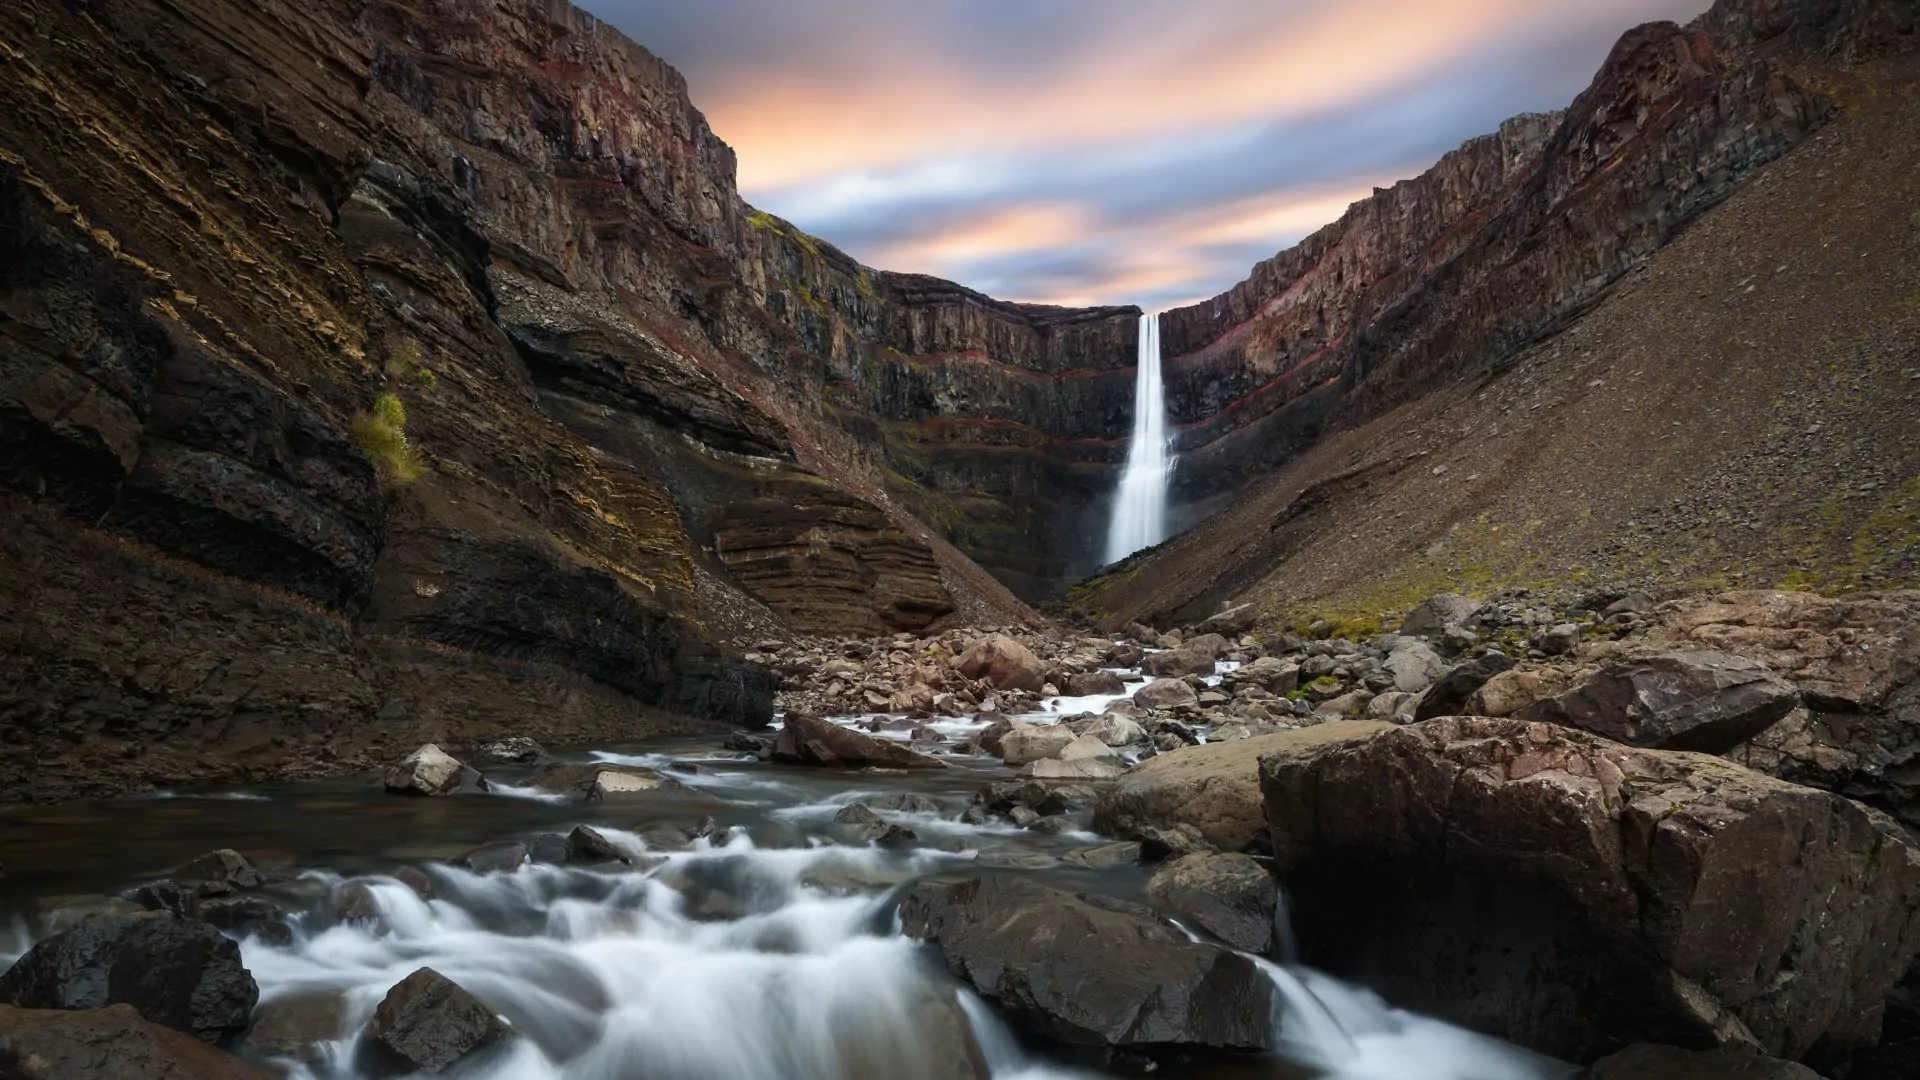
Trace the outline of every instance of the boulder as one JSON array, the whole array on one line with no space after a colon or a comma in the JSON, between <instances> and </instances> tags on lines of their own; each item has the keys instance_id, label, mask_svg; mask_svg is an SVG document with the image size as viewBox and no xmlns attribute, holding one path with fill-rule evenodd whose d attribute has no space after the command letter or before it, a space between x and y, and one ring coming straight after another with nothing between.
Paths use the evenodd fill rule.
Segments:
<instances>
[{"instance_id":1,"label":"boulder","mask_svg":"<svg viewBox=\"0 0 1920 1080\"><path fill-rule=\"evenodd\" d=\"M1039 692L1043 685L1043 665L1032 651L1013 637L1003 633L994 633L980 639L958 657L953 666L969 679L983 679L1001 690L1021 690Z\"/></svg>"},{"instance_id":2,"label":"boulder","mask_svg":"<svg viewBox=\"0 0 1920 1080\"><path fill-rule=\"evenodd\" d=\"M1244 854L1197 852L1181 856L1160 867L1147 884L1147 895L1153 902L1191 920L1194 924L1235 948L1254 953L1265 953L1272 949L1279 889L1272 875L1259 862Z\"/></svg>"},{"instance_id":3,"label":"boulder","mask_svg":"<svg viewBox=\"0 0 1920 1080\"><path fill-rule=\"evenodd\" d=\"M1462 715L1470 698L1494 677L1512 669L1515 661L1503 653L1489 652L1451 668L1424 692L1413 712L1414 720L1419 721L1447 715Z\"/></svg>"},{"instance_id":4,"label":"boulder","mask_svg":"<svg viewBox=\"0 0 1920 1080\"><path fill-rule=\"evenodd\" d=\"M183 1032L145 1020L133 1005L119 1004L79 1011L24 1009L0 1005L0 1075L9 1080L269 1080L274 1075L260 1070Z\"/></svg>"},{"instance_id":5,"label":"boulder","mask_svg":"<svg viewBox=\"0 0 1920 1080\"><path fill-rule=\"evenodd\" d=\"M393 1077L416 1073L438 1073L473 1052L499 1041L507 1030L494 1013L455 982L424 966L390 989L368 1024L361 1046L364 1068L375 1077Z\"/></svg>"},{"instance_id":6,"label":"boulder","mask_svg":"<svg viewBox=\"0 0 1920 1080\"><path fill-rule=\"evenodd\" d=\"M245 1029L259 994L255 980L242 964L238 945L210 925L179 918L165 911L95 918L37 943L0 978L0 1002L28 1009L98 1009L115 1004L131 1005L146 1020L192 1034L207 1042L218 1042Z\"/></svg>"},{"instance_id":7,"label":"boulder","mask_svg":"<svg viewBox=\"0 0 1920 1080\"><path fill-rule=\"evenodd\" d=\"M1191 639L1172 649L1145 656L1141 663L1142 670L1149 675L1163 678L1190 675L1210 675L1214 673L1216 660L1228 650L1230 644L1218 634L1203 634Z\"/></svg>"},{"instance_id":8,"label":"boulder","mask_svg":"<svg viewBox=\"0 0 1920 1080\"><path fill-rule=\"evenodd\" d=\"M1157 679L1144 686L1133 695L1132 700L1138 707L1150 709L1164 709L1197 704L1197 695L1191 686L1179 679Z\"/></svg>"},{"instance_id":9,"label":"boulder","mask_svg":"<svg viewBox=\"0 0 1920 1080\"><path fill-rule=\"evenodd\" d=\"M257 888L266 883L266 878L247 857L232 849L218 849L200 856L176 869L173 873L178 880L193 883L200 894L211 896L241 890Z\"/></svg>"},{"instance_id":10,"label":"boulder","mask_svg":"<svg viewBox=\"0 0 1920 1080\"><path fill-rule=\"evenodd\" d=\"M526 863L530 854L526 845L516 841L502 841L481 845L452 860L452 864L475 873L513 873Z\"/></svg>"},{"instance_id":11,"label":"boulder","mask_svg":"<svg viewBox=\"0 0 1920 1080\"><path fill-rule=\"evenodd\" d=\"M1068 762L1086 760L1119 763L1122 759L1115 749L1099 738L1091 734L1085 734L1074 739L1061 749L1057 756L1059 760Z\"/></svg>"},{"instance_id":12,"label":"boulder","mask_svg":"<svg viewBox=\"0 0 1920 1080\"><path fill-rule=\"evenodd\" d=\"M1536 702L1513 714L1516 719L1576 727L1634 746L1719 753L1730 749L1765 730L1790 712L1798 702L1797 688L1756 662L1727 654L1708 651L1677 651L1606 667L1559 696Z\"/></svg>"},{"instance_id":13,"label":"boulder","mask_svg":"<svg viewBox=\"0 0 1920 1080\"><path fill-rule=\"evenodd\" d=\"M1057 724L1022 724L1013 724L999 739L1000 753L1004 765L1016 768L1034 761L1057 757L1075 738L1074 733L1065 726Z\"/></svg>"},{"instance_id":14,"label":"boulder","mask_svg":"<svg viewBox=\"0 0 1920 1080\"><path fill-rule=\"evenodd\" d=\"M464 791L486 791L487 783L479 773L443 751L436 744L425 744L388 769L383 778L386 790L401 794L421 796L439 796Z\"/></svg>"},{"instance_id":15,"label":"boulder","mask_svg":"<svg viewBox=\"0 0 1920 1080\"><path fill-rule=\"evenodd\" d=\"M1298 688L1300 676L1300 665L1274 656L1264 656L1227 673L1221 683L1228 688L1255 686L1275 695L1284 695Z\"/></svg>"},{"instance_id":16,"label":"boulder","mask_svg":"<svg viewBox=\"0 0 1920 1080\"><path fill-rule=\"evenodd\" d=\"M1125 692L1124 680L1117 674L1107 671L1094 671L1067 675L1062 688L1063 693L1070 696L1118 695Z\"/></svg>"},{"instance_id":17,"label":"boulder","mask_svg":"<svg viewBox=\"0 0 1920 1080\"><path fill-rule=\"evenodd\" d=\"M1094 823L1098 832L1148 843L1149 849L1246 851L1266 847L1259 781L1259 760L1265 756L1291 756L1329 745L1369 739L1394 728L1386 723L1334 721L1303 729L1227 742L1187 747L1158 755L1135 766L1096 801Z\"/></svg>"},{"instance_id":18,"label":"boulder","mask_svg":"<svg viewBox=\"0 0 1920 1080\"><path fill-rule=\"evenodd\" d=\"M1382 664L1383 669L1393 678L1393 689L1405 693L1418 693L1428 688L1448 669L1437 651L1423 641L1404 637L1401 644L1387 655Z\"/></svg>"},{"instance_id":19,"label":"boulder","mask_svg":"<svg viewBox=\"0 0 1920 1080\"><path fill-rule=\"evenodd\" d=\"M1571 674L1552 670L1523 670L1513 669L1494 675L1471 694L1460 708L1451 712L1437 712L1433 715L1471 715L1501 718L1509 716L1535 702L1554 695L1572 681Z\"/></svg>"},{"instance_id":20,"label":"boulder","mask_svg":"<svg viewBox=\"0 0 1920 1080\"><path fill-rule=\"evenodd\" d=\"M1920 945L1920 856L1891 821L1835 795L1783 782L1704 754L1638 749L1565 728L1510 719L1447 717L1262 763L1262 785L1275 862L1308 964L1375 989L1395 1003L1568 1060L1586 1061L1632 1040L1704 1045L1748 1040L1783 1058L1800 1058L1816 1045L1839 1054L1877 1039L1883 1001Z\"/></svg>"},{"instance_id":21,"label":"boulder","mask_svg":"<svg viewBox=\"0 0 1920 1080\"><path fill-rule=\"evenodd\" d=\"M1557 656L1571 653L1581 640L1582 632L1581 627L1574 623L1561 623L1550 628L1541 634L1539 641L1539 648L1548 655Z\"/></svg>"},{"instance_id":22,"label":"boulder","mask_svg":"<svg viewBox=\"0 0 1920 1080\"><path fill-rule=\"evenodd\" d=\"M474 760L485 765L533 765L548 759L548 754L539 742L527 737L515 736L482 745L473 752Z\"/></svg>"},{"instance_id":23,"label":"boulder","mask_svg":"<svg viewBox=\"0 0 1920 1080\"><path fill-rule=\"evenodd\" d=\"M1237 638L1251 630L1259 615L1252 603L1243 603L1225 608L1202 621L1198 628L1202 633L1223 635L1228 638Z\"/></svg>"},{"instance_id":24,"label":"boulder","mask_svg":"<svg viewBox=\"0 0 1920 1080\"><path fill-rule=\"evenodd\" d=\"M1274 984L1251 960L1227 949L1192 941L1139 906L1100 896L1070 894L1018 877L990 876L955 883L923 880L905 890L898 910L905 934L932 943L954 974L996 1005L1015 1029L1073 1048L1153 1055L1181 1051L1265 1051L1273 1049Z\"/></svg>"},{"instance_id":25,"label":"boulder","mask_svg":"<svg viewBox=\"0 0 1920 1080\"><path fill-rule=\"evenodd\" d=\"M1124 715L1106 714L1095 722L1086 733L1113 747L1121 747L1145 742L1148 734L1139 723Z\"/></svg>"},{"instance_id":26,"label":"boulder","mask_svg":"<svg viewBox=\"0 0 1920 1080\"><path fill-rule=\"evenodd\" d=\"M862 803L853 803L841 809L834 818L833 832L842 842L857 845L874 844L886 847L906 846L917 842L919 838L914 831L891 823Z\"/></svg>"},{"instance_id":27,"label":"boulder","mask_svg":"<svg viewBox=\"0 0 1920 1080\"><path fill-rule=\"evenodd\" d=\"M1588 1070L1583 1080L1818 1080L1818 1074L1804 1065L1767 1056L1751 1046L1735 1044L1721 1049L1695 1051L1669 1046L1642 1043L1634 1045L1605 1058Z\"/></svg>"},{"instance_id":28,"label":"boulder","mask_svg":"<svg viewBox=\"0 0 1920 1080\"><path fill-rule=\"evenodd\" d=\"M1055 759L1044 759L1032 762L1022 768L1020 775L1025 778L1039 780L1081 780L1090 781L1115 779L1126 772L1125 767L1115 761L1094 759L1081 759L1070 761Z\"/></svg>"},{"instance_id":29,"label":"boulder","mask_svg":"<svg viewBox=\"0 0 1920 1080\"><path fill-rule=\"evenodd\" d=\"M1416 605L1404 618L1400 630L1403 635L1431 638L1439 637L1450 624L1463 623L1479 610L1482 605L1459 594L1445 593L1428 598Z\"/></svg>"},{"instance_id":30,"label":"boulder","mask_svg":"<svg viewBox=\"0 0 1920 1080\"><path fill-rule=\"evenodd\" d=\"M253 1022L238 1045L239 1050L257 1058L287 1058L302 1061L310 1066L324 1066L325 1058L318 1044L339 1039L348 1033L343 1029L349 1014L347 995L341 990L306 990L262 1000L254 1015Z\"/></svg>"},{"instance_id":31,"label":"boulder","mask_svg":"<svg viewBox=\"0 0 1920 1080\"><path fill-rule=\"evenodd\" d=\"M920 769L942 769L950 767L946 762L917 752L899 744L875 738L803 713L789 711L782 729L776 739L771 754L774 760L799 764L839 767L878 767Z\"/></svg>"},{"instance_id":32,"label":"boulder","mask_svg":"<svg viewBox=\"0 0 1920 1080\"><path fill-rule=\"evenodd\" d=\"M585 864L627 861L626 854L603 834L589 826L579 824L566 837L568 863Z\"/></svg>"}]
</instances>

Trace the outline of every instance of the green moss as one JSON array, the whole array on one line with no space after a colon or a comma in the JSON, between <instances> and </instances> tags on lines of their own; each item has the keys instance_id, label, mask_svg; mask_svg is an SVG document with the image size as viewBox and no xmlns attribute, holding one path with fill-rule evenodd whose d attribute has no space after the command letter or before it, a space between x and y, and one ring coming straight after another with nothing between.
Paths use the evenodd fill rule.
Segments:
<instances>
[{"instance_id":1,"label":"green moss","mask_svg":"<svg viewBox=\"0 0 1920 1080\"><path fill-rule=\"evenodd\" d=\"M394 394L383 394L376 399L372 412L355 417L349 424L349 433L354 442L373 465L383 485L391 487L403 486L417 479L423 469L405 433L406 415L402 402Z\"/></svg>"},{"instance_id":2,"label":"green moss","mask_svg":"<svg viewBox=\"0 0 1920 1080\"><path fill-rule=\"evenodd\" d=\"M414 372L414 380L421 389L432 390L437 384L437 378L433 371L422 366Z\"/></svg>"}]
</instances>

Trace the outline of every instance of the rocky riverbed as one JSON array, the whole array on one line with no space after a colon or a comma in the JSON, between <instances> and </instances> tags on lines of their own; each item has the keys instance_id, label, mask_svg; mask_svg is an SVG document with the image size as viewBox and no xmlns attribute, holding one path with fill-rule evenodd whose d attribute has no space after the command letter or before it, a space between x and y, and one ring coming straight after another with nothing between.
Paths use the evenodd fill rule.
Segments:
<instances>
[{"instance_id":1,"label":"rocky riverbed","mask_svg":"<svg viewBox=\"0 0 1920 1080\"><path fill-rule=\"evenodd\" d=\"M1913 730L1919 597L1746 593L1579 604L1437 596L1367 641L1261 631L1245 611L1226 611L1198 626L1101 636L979 631L847 641L767 641L754 650L783 680L776 728L552 754L528 738L418 748L377 775L1 812L0 1060L38 1061L36 1079L139 1076L359 1080L411 1075L515 1078L1173 1075L1465 1080L1668 1078L1906 1078L1919 1051L1906 971L1920 944L1920 867L1900 732Z\"/></svg>"}]
</instances>

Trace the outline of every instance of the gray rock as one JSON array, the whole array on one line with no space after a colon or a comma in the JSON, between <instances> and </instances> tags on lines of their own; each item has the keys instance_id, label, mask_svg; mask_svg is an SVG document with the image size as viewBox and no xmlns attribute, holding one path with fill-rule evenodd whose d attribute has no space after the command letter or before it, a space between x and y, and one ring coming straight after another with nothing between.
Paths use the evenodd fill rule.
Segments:
<instances>
[{"instance_id":1,"label":"gray rock","mask_svg":"<svg viewBox=\"0 0 1920 1080\"><path fill-rule=\"evenodd\" d=\"M1539 646L1542 651L1551 656L1564 655L1571 652L1580 643L1582 631L1580 625L1573 623L1559 623L1546 631L1540 637Z\"/></svg>"},{"instance_id":2,"label":"gray rock","mask_svg":"<svg viewBox=\"0 0 1920 1080\"><path fill-rule=\"evenodd\" d=\"M385 789L394 793L421 796L441 796L465 790L486 791L488 786L479 773L443 751L436 744L425 744L388 769L383 778Z\"/></svg>"},{"instance_id":3,"label":"gray rock","mask_svg":"<svg viewBox=\"0 0 1920 1080\"><path fill-rule=\"evenodd\" d=\"M1186 705L1197 705L1197 696L1191 686L1179 679L1156 679L1134 693L1132 701L1138 706L1149 709L1166 709Z\"/></svg>"},{"instance_id":4,"label":"gray rock","mask_svg":"<svg viewBox=\"0 0 1920 1080\"><path fill-rule=\"evenodd\" d=\"M1389 653L1383 663L1386 672L1391 675L1393 689L1405 693L1418 693L1426 689L1446 671L1446 665L1437 651L1423 641L1402 639L1403 644Z\"/></svg>"},{"instance_id":5,"label":"gray rock","mask_svg":"<svg viewBox=\"0 0 1920 1080\"><path fill-rule=\"evenodd\" d=\"M97 918L39 942L0 977L0 1002L28 1009L98 1009L111 1004L131 1004L145 1020L190 1033L207 1042L219 1042L245 1029L259 994L255 980L242 964L238 945L209 924L178 918L167 911Z\"/></svg>"},{"instance_id":6,"label":"gray rock","mask_svg":"<svg viewBox=\"0 0 1920 1080\"><path fill-rule=\"evenodd\" d=\"M1754 661L1724 653L1692 650L1656 655L1628 663L1608 666L1564 693L1517 710L1514 718L1580 728L1630 745L1721 754L1760 733L1790 713L1800 698L1795 686Z\"/></svg>"},{"instance_id":7,"label":"gray rock","mask_svg":"<svg viewBox=\"0 0 1920 1080\"><path fill-rule=\"evenodd\" d=\"M1279 889L1272 875L1257 860L1240 853L1199 853L1186 854L1165 864L1148 882L1147 895L1157 904L1187 918L1236 949L1264 954L1272 948Z\"/></svg>"},{"instance_id":8,"label":"gray rock","mask_svg":"<svg viewBox=\"0 0 1920 1080\"><path fill-rule=\"evenodd\" d=\"M1000 753L1003 763L1010 767L1019 767L1035 761L1056 758L1077 738L1069 728L1058 724L1014 724L1000 739Z\"/></svg>"},{"instance_id":9,"label":"gray rock","mask_svg":"<svg viewBox=\"0 0 1920 1080\"><path fill-rule=\"evenodd\" d=\"M1403 619L1400 633L1418 637L1433 638L1441 635L1448 625L1465 623L1482 605L1458 594L1446 593L1431 597L1415 606Z\"/></svg>"},{"instance_id":10,"label":"gray rock","mask_svg":"<svg viewBox=\"0 0 1920 1080\"><path fill-rule=\"evenodd\" d=\"M362 1046L364 1067L376 1077L393 1077L416 1073L439 1073L474 1052L497 1042L507 1034L498 1016L459 985L430 968L420 968L389 990L367 1027Z\"/></svg>"},{"instance_id":11,"label":"gray rock","mask_svg":"<svg viewBox=\"0 0 1920 1080\"><path fill-rule=\"evenodd\" d=\"M124 1004L78 1011L22 1009L0 1004L0 1074L11 1080L269 1080L272 1076L182 1032L144 1020L135 1008Z\"/></svg>"}]
</instances>

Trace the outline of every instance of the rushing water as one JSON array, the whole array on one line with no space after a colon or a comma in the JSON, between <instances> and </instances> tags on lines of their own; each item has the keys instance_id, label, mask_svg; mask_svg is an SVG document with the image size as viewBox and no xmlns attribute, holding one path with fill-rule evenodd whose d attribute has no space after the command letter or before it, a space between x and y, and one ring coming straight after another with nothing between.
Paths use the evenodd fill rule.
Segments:
<instances>
[{"instance_id":1,"label":"rushing water","mask_svg":"<svg viewBox=\"0 0 1920 1080\"><path fill-rule=\"evenodd\" d=\"M934 774L853 774L767 764L721 752L715 739L681 737L574 757L669 767L712 801L699 808L623 808L538 797L507 782L493 795L419 801L386 795L368 777L7 811L0 815L0 842L9 874L0 893L0 964L26 948L32 936L27 915L48 894L117 890L218 845L298 871L273 891L295 910L292 941L242 940L242 956L262 987L262 1011L325 1000L328 1037L290 1072L298 1080L356 1080L357 1035L391 985L426 965L455 980L508 1020L516 1037L459 1069L464 1080L860 1080L972 1076L952 1063L972 1059L996 1080L1094 1076L1049 1062L1010 1034L992 1007L955 982L929 949L897 934L890 902L896 887L921 875L1019 867L1061 887L1140 900L1150 868L1080 869L1070 856L1104 839L1082 829L1055 836L957 820L982 782L1010 775L993 759L955 758L956 768ZM1168 1076L1374 1080L1557 1080L1568 1071L1493 1041L1389 1008L1372 995L1305 968L1261 961L1278 987L1282 1058L1161 1071ZM483 841L563 829L590 823L625 852L631 865L590 869L528 864L511 873L479 875L437 862ZM848 845L835 837L833 815L846 804L891 794L929 800L917 812L885 812L920 838L906 849ZM690 845L661 843L660 824L689 824L701 812L717 819L716 831ZM342 921L334 906L346 887L367 889L378 918ZM387 874L404 863L424 866L434 886L430 901ZM1040 722L1111 699L1054 700ZM978 726L952 717L939 726L962 737Z\"/></svg>"},{"instance_id":2,"label":"rushing water","mask_svg":"<svg viewBox=\"0 0 1920 1080\"><path fill-rule=\"evenodd\" d=\"M1158 316L1149 314L1140 319L1134 421L1126 464L1116 496L1105 560L1112 564L1141 549L1156 545L1166 538L1167 497L1172 461L1169 450L1162 376Z\"/></svg>"}]
</instances>

